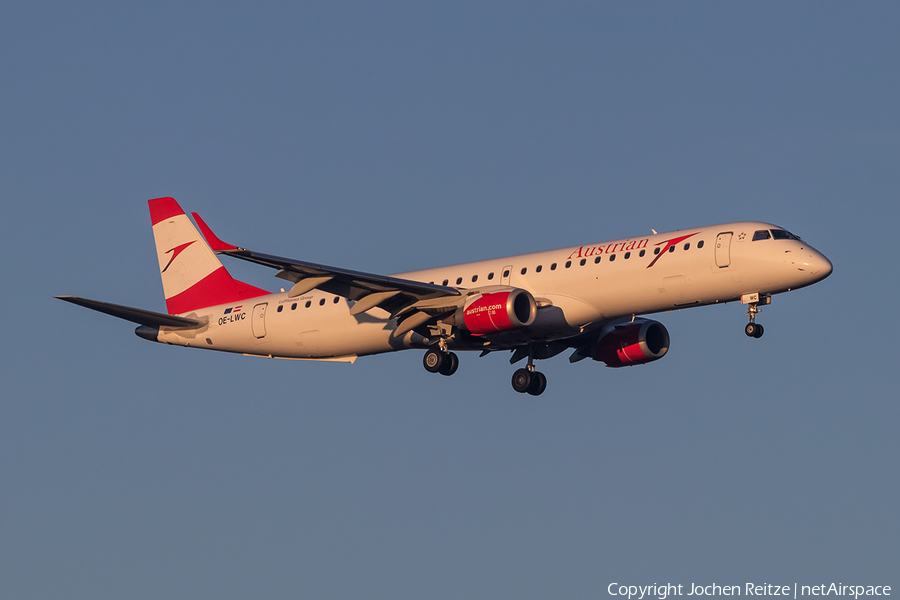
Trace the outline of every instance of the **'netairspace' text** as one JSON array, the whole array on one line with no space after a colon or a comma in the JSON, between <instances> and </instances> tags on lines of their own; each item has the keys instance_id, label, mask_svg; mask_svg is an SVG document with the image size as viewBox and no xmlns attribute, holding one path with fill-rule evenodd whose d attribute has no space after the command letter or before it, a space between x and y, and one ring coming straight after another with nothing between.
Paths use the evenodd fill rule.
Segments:
<instances>
[{"instance_id":1,"label":"'netairspace' text","mask_svg":"<svg viewBox=\"0 0 900 600\"><path fill-rule=\"evenodd\" d=\"M607 591L612 596L623 596L630 600L639 600L652 597L663 600L670 596L692 595L697 596L792 596L795 600L801 596L852 596L855 600L862 596L891 596L891 586L844 585L840 583L813 585L783 585L746 583L742 586L713 584L705 585L690 584L686 592L684 584L645 585L621 585L615 582L608 585Z\"/></svg>"}]
</instances>

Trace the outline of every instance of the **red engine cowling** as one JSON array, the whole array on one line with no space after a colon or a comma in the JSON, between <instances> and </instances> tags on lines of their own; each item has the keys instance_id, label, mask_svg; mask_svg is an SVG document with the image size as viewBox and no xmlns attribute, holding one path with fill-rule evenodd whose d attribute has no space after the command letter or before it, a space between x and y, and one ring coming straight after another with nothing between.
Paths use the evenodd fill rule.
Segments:
<instances>
[{"instance_id":1,"label":"red engine cowling","mask_svg":"<svg viewBox=\"0 0 900 600\"><path fill-rule=\"evenodd\" d=\"M662 358L668 351L670 340L667 330L661 323L652 320L638 319L631 323L616 327L600 337L594 349L592 359L603 362L610 367L618 367L629 366L647 363Z\"/></svg>"},{"instance_id":2,"label":"red engine cowling","mask_svg":"<svg viewBox=\"0 0 900 600\"><path fill-rule=\"evenodd\" d=\"M527 326L533 323L536 316L537 308L534 297L526 290L515 288L510 288L506 290L481 294L464 306L457 315L456 321L458 326L474 335L480 335L509 330Z\"/></svg>"}]
</instances>

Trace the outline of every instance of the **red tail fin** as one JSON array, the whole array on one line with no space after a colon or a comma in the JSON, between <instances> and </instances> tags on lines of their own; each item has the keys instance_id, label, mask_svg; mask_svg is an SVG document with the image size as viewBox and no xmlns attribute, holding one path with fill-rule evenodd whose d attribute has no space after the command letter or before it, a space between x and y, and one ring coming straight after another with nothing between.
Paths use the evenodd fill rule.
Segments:
<instances>
[{"instance_id":1,"label":"red tail fin","mask_svg":"<svg viewBox=\"0 0 900 600\"><path fill-rule=\"evenodd\" d=\"M172 198L159 198L148 201L168 314L181 314L209 306L230 303L269 294L269 292L246 283L233 279L176 201Z\"/></svg>"}]
</instances>

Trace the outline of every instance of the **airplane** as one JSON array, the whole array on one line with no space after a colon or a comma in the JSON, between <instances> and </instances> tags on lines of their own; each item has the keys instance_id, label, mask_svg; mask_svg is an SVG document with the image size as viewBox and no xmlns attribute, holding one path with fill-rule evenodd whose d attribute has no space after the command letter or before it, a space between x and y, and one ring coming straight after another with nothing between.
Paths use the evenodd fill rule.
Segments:
<instances>
[{"instance_id":1,"label":"airplane","mask_svg":"<svg viewBox=\"0 0 900 600\"><path fill-rule=\"evenodd\" d=\"M271 358L353 363L358 357L409 349L424 349L423 365L428 372L451 376L459 369L456 351L511 351L510 364L528 359L511 377L514 391L537 396L544 392L548 380L533 364L571 349L570 362L591 359L615 368L645 364L660 359L668 352L671 337L663 324L644 315L686 308L738 301L748 306L745 335L759 339L765 330L755 317L774 295L808 286L830 276L834 266L824 255L784 228L764 222L738 222L643 236L385 276L259 253L221 241L197 213L192 213L198 229L174 198L166 197L148 201L167 310L167 314L71 296L56 298L139 324L134 333L149 341ZM278 270L275 276L292 284L290 290L273 293L232 278L220 260L221 254Z\"/></svg>"}]
</instances>

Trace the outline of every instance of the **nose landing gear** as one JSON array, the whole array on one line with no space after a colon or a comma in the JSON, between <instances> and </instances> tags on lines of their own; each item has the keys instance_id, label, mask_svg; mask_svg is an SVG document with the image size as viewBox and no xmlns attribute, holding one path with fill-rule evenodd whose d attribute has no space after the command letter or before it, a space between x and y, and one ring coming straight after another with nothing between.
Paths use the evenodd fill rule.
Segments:
<instances>
[{"instance_id":1,"label":"nose landing gear","mask_svg":"<svg viewBox=\"0 0 900 600\"><path fill-rule=\"evenodd\" d=\"M747 314L749 322L744 329L745 334L749 337L758 338L762 337L764 333L764 326L755 322L756 315L761 311L759 304L767 305L771 303L771 297L758 294L742 295L742 302L748 304L748 310Z\"/></svg>"}]
</instances>

